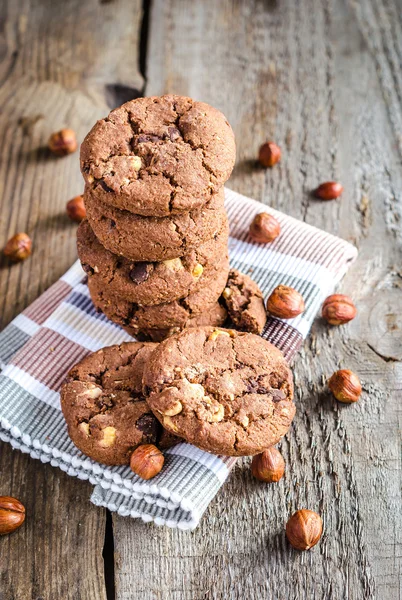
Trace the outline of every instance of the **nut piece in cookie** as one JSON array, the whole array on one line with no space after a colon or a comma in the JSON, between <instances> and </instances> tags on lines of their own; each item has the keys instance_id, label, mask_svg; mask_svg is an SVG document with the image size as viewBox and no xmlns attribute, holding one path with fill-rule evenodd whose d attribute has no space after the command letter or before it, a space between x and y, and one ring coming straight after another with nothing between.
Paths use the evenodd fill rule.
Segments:
<instances>
[{"instance_id":1,"label":"nut piece in cookie","mask_svg":"<svg viewBox=\"0 0 402 600\"><path fill-rule=\"evenodd\" d=\"M257 454L277 443L287 431L295 413L295 406L293 402L293 380L291 372L282 354L276 347L257 335L230 330L208 327L188 329L162 342L152 354L144 369L144 393L152 410L166 429L204 450L219 454L236 456Z\"/></svg>"},{"instance_id":2,"label":"nut piece in cookie","mask_svg":"<svg viewBox=\"0 0 402 600\"><path fill-rule=\"evenodd\" d=\"M229 316L235 327L239 330L257 334L262 332L266 322L267 317L262 293L257 284L248 276L234 269L231 269L226 286L222 294L222 300L228 310Z\"/></svg>"},{"instance_id":3,"label":"nut piece in cookie","mask_svg":"<svg viewBox=\"0 0 402 600\"><path fill-rule=\"evenodd\" d=\"M162 428L152 413L142 393L142 378L144 366L157 344L133 342L104 348L87 356L71 369L61 391L61 407L67 423L69 436L77 447L85 454L94 460L110 465L129 464L131 454L139 444L158 443L162 433Z\"/></svg>"}]
</instances>

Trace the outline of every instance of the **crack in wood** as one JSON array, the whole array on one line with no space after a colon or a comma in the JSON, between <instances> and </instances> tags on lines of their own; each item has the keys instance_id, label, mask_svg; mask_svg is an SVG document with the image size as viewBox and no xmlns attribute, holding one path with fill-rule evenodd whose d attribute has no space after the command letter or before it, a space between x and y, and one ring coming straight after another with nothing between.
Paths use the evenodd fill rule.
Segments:
<instances>
[{"instance_id":1,"label":"crack in wood","mask_svg":"<svg viewBox=\"0 0 402 600\"><path fill-rule=\"evenodd\" d=\"M371 344L367 342L367 346L380 358L386 362L401 362L400 359L399 359L395 357L384 355L376 350Z\"/></svg>"},{"instance_id":2,"label":"crack in wood","mask_svg":"<svg viewBox=\"0 0 402 600\"><path fill-rule=\"evenodd\" d=\"M111 512L106 509L105 520L105 535L102 555L104 563L104 580L107 600L115 600L116 596L115 581L115 569L114 546L113 523Z\"/></svg>"}]
</instances>

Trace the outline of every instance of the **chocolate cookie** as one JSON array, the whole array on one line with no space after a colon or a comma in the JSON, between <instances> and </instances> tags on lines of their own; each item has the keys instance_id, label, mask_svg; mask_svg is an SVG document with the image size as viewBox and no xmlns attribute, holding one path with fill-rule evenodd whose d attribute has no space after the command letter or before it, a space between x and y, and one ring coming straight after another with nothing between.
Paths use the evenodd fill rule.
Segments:
<instances>
[{"instance_id":1,"label":"chocolate cookie","mask_svg":"<svg viewBox=\"0 0 402 600\"><path fill-rule=\"evenodd\" d=\"M206 327L186 330L162 342L151 356L144 369L144 393L152 410L166 429L201 448L214 453L233 456L258 454L278 442L288 430L295 413L295 406L293 402L293 381L291 372L281 352L274 346L259 336L248 333Z\"/></svg>"},{"instance_id":2,"label":"chocolate cookie","mask_svg":"<svg viewBox=\"0 0 402 600\"><path fill-rule=\"evenodd\" d=\"M77 243L78 255L89 278L101 289L105 289L131 302L149 306L171 301L182 298L204 285L204 281L212 281L219 276L218 270L222 262L222 257L227 254L228 232L224 231L215 239L210 240L201 245L197 250L193 250L181 258L170 259L162 262L135 262L114 254L104 248L94 234L87 220L79 225L77 232Z\"/></svg>"},{"instance_id":3,"label":"chocolate cookie","mask_svg":"<svg viewBox=\"0 0 402 600\"><path fill-rule=\"evenodd\" d=\"M111 206L99 201L87 186L84 195L84 200L88 220L96 236L105 248L116 254L122 255L134 261L161 261L185 255L192 249L219 234L227 225L227 217L224 205L224 193L223 189L216 193L206 205L199 209L166 218L143 217Z\"/></svg>"},{"instance_id":4,"label":"chocolate cookie","mask_svg":"<svg viewBox=\"0 0 402 600\"><path fill-rule=\"evenodd\" d=\"M207 104L186 97L167 95L160 97L140 98L129 102L114 110L104 119L97 122L81 145L81 171L86 182L102 202L141 215L162 217L194 209L208 202L229 177L235 161L235 145L233 131L221 112Z\"/></svg>"},{"instance_id":5,"label":"chocolate cookie","mask_svg":"<svg viewBox=\"0 0 402 600\"><path fill-rule=\"evenodd\" d=\"M77 447L85 454L94 460L109 465L128 464L133 450L139 445L145 443L157 443L163 438L162 444L166 447L169 436L163 435L163 429L150 410L142 394L142 377L144 366L157 344L133 342L105 348L89 355L71 369L61 390L61 407L67 423L69 436Z\"/></svg>"},{"instance_id":6,"label":"chocolate cookie","mask_svg":"<svg viewBox=\"0 0 402 600\"><path fill-rule=\"evenodd\" d=\"M267 318L262 292L256 283L248 276L234 269L231 268L226 286L222 294L222 300L226 307L230 318L234 326L239 330L257 334L262 332L266 322Z\"/></svg>"},{"instance_id":7,"label":"chocolate cookie","mask_svg":"<svg viewBox=\"0 0 402 600\"><path fill-rule=\"evenodd\" d=\"M133 333L141 330L156 329L169 329L173 327L184 328L191 318L214 308L226 282L229 269L227 256L223 256L216 277L211 280L205 278L203 284L185 298L168 303L151 306L140 306L115 295L103 287L96 284L92 278L87 281L92 300L95 306L100 310L111 320L125 327L129 327Z\"/></svg>"},{"instance_id":8,"label":"chocolate cookie","mask_svg":"<svg viewBox=\"0 0 402 600\"><path fill-rule=\"evenodd\" d=\"M227 312L225 307L218 302L215 302L201 314L191 317L185 324L185 328L207 326L219 327L224 325L227 319ZM168 329L145 329L138 331L126 326L124 329L131 335L139 339L148 340L155 342L159 342L180 332L184 327L172 327Z\"/></svg>"}]
</instances>

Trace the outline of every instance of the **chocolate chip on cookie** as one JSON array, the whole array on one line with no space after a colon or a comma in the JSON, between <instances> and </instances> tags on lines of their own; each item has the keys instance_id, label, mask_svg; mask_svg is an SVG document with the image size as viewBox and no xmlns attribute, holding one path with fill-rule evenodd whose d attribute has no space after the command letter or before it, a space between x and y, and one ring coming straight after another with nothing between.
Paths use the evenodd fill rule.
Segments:
<instances>
[{"instance_id":1,"label":"chocolate chip on cookie","mask_svg":"<svg viewBox=\"0 0 402 600\"><path fill-rule=\"evenodd\" d=\"M288 430L295 413L295 406L293 402L293 381L291 372L282 354L276 347L257 335L228 330L205 327L188 329L162 342L154 352L147 363L144 372L144 393L152 410L167 430L208 451L226 455L251 455L259 453L278 442Z\"/></svg>"},{"instance_id":2,"label":"chocolate chip on cookie","mask_svg":"<svg viewBox=\"0 0 402 600\"><path fill-rule=\"evenodd\" d=\"M226 286L222 294L222 299L228 311L231 320L236 328L242 331L253 333L261 333L265 325L267 317L262 293L257 284L248 276L234 269L231 268Z\"/></svg>"},{"instance_id":3,"label":"chocolate chip on cookie","mask_svg":"<svg viewBox=\"0 0 402 600\"><path fill-rule=\"evenodd\" d=\"M86 137L81 146L81 170L86 182L101 201L139 215L163 217L197 208L208 202L229 177L235 161L235 144L232 129L222 113L208 104L180 96L168 95L160 97L140 98L129 102L114 110L105 119L98 121Z\"/></svg>"},{"instance_id":4,"label":"chocolate chip on cookie","mask_svg":"<svg viewBox=\"0 0 402 600\"><path fill-rule=\"evenodd\" d=\"M152 413L142 393L142 378L144 367L157 344L149 343L132 342L105 348L89 355L71 369L61 390L61 407L67 423L69 436L77 447L85 454L94 460L110 465L129 464L131 452L140 444L149 443L158 443L163 433L161 426Z\"/></svg>"},{"instance_id":5,"label":"chocolate chip on cookie","mask_svg":"<svg viewBox=\"0 0 402 600\"><path fill-rule=\"evenodd\" d=\"M128 275L131 281L137 286L145 282L149 279L150 275L154 269L153 263L145 262L138 262L129 267ZM121 263L120 263L117 268L121 266Z\"/></svg>"}]
</instances>

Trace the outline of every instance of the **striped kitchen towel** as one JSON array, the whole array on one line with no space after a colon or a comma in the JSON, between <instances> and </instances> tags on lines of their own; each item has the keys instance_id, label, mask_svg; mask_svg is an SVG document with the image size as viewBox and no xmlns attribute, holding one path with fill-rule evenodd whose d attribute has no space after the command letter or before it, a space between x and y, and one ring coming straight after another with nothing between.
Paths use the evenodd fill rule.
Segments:
<instances>
[{"instance_id":1,"label":"striped kitchen towel","mask_svg":"<svg viewBox=\"0 0 402 600\"><path fill-rule=\"evenodd\" d=\"M105 346L132 339L127 333L96 311L90 299L84 273L77 261L64 276L8 325L0 335L0 438L16 448L65 471L70 475L89 481L95 485L91 500L97 505L106 507L121 514L184 529L195 528L208 505L226 479L235 462L235 458L215 456L183 442L166 452L165 465L161 473L149 482L142 481L126 467L106 467L87 458L70 441L60 408L59 390L68 370L88 353ZM261 288L265 297L279 284L291 285L303 295L307 309L302 315L285 322L270 317L262 335L281 349L289 361L293 358L309 331L311 324L325 297L331 293L357 255L356 249L349 243L285 215L227 189L226 202L231 230L229 249L232 266L251 275ZM282 234L270 245L252 243L248 235L248 226L254 215L262 211L270 212L280 221Z\"/></svg>"}]
</instances>

